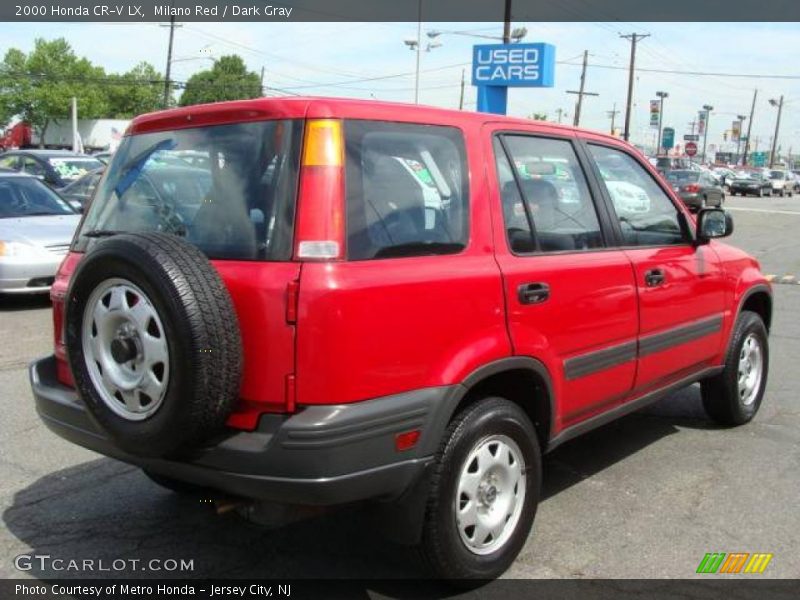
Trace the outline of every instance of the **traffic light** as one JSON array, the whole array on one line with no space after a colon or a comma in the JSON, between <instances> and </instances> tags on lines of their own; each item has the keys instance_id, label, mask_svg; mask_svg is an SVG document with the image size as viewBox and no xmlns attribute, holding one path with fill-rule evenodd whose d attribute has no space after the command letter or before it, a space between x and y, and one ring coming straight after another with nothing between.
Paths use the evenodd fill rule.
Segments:
<instances>
[{"instance_id":1,"label":"traffic light","mask_svg":"<svg viewBox=\"0 0 800 600\"><path fill-rule=\"evenodd\" d=\"M726 130L723 134L723 137L724 141L727 141L728 137L728 133Z\"/></svg>"}]
</instances>

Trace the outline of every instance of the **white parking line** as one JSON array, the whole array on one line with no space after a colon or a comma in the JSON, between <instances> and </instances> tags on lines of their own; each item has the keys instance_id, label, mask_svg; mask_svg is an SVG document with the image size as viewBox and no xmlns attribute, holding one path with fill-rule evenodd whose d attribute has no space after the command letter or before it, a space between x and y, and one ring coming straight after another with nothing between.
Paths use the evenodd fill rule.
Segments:
<instances>
[{"instance_id":1,"label":"white parking line","mask_svg":"<svg viewBox=\"0 0 800 600\"><path fill-rule=\"evenodd\" d=\"M738 211L756 212L761 213L778 214L795 215L800 216L800 211L796 211L774 210L753 208L741 207L736 207L724 206L725 210Z\"/></svg>"}]
</instances>

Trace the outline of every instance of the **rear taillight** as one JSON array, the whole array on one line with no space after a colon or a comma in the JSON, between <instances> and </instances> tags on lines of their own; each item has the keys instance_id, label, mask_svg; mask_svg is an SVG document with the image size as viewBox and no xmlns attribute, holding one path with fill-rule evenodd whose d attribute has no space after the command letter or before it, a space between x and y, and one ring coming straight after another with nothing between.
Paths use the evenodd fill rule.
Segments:
<instances>
[{"instance_id":1,"label":"rear taillight","mask_svg":"<svg viewBox=\"0 0 800 600\"><path fill-rule=\"evenodd\" d=\"M56 358L57 374L58 381L65 385L74 386L74 382L70 371L67 362L64 334L64 313L66 296L70 278L83 254L73 253L68 254L58 269L50 294L53 312L54 354Z\"/></svg>"},{"instance_id":2,"label":"rear taillight","mask_svg":"<svg viewBox=\"0 0 800 600\"><path fill-rule=\"evenodd\" d=\"M697 193L700 192L701 188L698 184L689 184L682 187L685 192L693 193Z\"/></svg>"},{"instance_id":3,"label":"rear taillight","mask_svg":"<svg viewBox=\"0 0 800 600\"><path fill-rule=\"evenodd\" d=\"M310 119L306 125L302 155L298 200L298 210L294 258L298 260L335 260L344 258L345 250L344 144L342 121L333 119Z\"/></svg>"}]
</instances>

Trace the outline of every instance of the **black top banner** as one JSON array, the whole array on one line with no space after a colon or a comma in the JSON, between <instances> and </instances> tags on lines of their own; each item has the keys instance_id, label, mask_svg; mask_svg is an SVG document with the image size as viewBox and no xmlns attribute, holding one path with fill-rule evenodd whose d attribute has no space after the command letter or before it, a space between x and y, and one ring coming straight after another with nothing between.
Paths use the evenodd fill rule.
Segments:
<instances>
[{"instance_id":1,"label":"black top banner","mask_svg":"<svg viewBox=\"0 0 800 600\"><path fill-rule=\"evenodd\" d=\"M505 0L284 0L277 2L254 0L4 0L0 5L0 21L103 22L117 22L166 21L173 17L180 21L280 22L285 21L335 22L341 21L412 22L500 22L505 19ZM747 22L800 21L800 0L511 0L511 21L523 22Z\"/></svg>"}]
</instances>

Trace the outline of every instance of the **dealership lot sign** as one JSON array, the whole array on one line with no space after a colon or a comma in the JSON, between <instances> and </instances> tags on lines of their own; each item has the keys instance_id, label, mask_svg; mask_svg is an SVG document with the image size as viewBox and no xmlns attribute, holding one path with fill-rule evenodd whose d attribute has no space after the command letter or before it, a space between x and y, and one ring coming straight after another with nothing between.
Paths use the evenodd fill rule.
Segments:
<instances>
[{"instance_id":1,"label":"dealership lot sign","mask_svg":"<svg viewBox=\"0 0 800 600\"><path fill-rule=\"evenodd\" d=\"M478 111L506 114L507 87L554 87L555 47L544 43L528 43L526 44L486 44L473 46L472 84L478 88Z\"/></svg>"}]
</instances>

